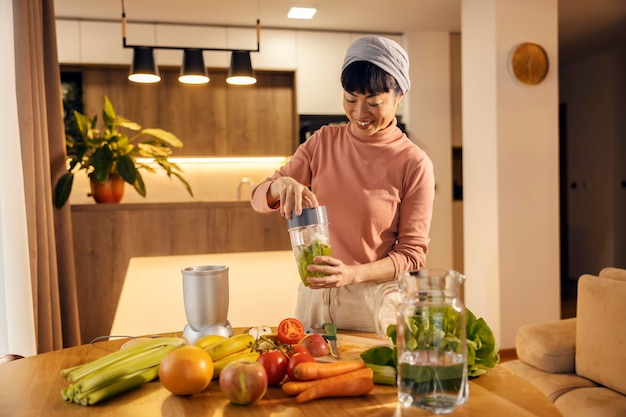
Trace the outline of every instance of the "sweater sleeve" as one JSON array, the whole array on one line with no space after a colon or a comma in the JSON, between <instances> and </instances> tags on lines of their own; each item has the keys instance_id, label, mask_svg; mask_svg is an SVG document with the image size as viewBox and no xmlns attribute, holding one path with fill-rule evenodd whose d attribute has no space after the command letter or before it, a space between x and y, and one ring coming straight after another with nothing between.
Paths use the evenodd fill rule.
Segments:
<instances>
[{"instance_id":1,"label":"sweater sleeve","mask_svg":"<svg viewBox=\"0 0 626 417\"><path fill-rule=\"evenodd\" d=\"M429 240L429 232L432 216L435 185L432 161L425 155L413 172L405 174L406 190L399 208L399 224L397 240L392 249L388 254L396 269L396 277L403 271L415 270L425 266Z\"/></svg>"},{"instance_id":2,"label":"sweater sleeve","mask_svg":"<svg viewBox=\"0 0 626 417\"><path fill-rule=\"evenodd\" d=\"M253 209L258 212L263 213L269 213L279 210L280 204L270 207L267 201L267 193L273 181L282 176L292 177L297 181L306 186L310 186L311 180L310 156L312 152L311 145L315 142L310 140L300 145L294 154L285 165L278 170L272 175L259 184L253 189L250 202Z\"/></svg>"}]
</instances>

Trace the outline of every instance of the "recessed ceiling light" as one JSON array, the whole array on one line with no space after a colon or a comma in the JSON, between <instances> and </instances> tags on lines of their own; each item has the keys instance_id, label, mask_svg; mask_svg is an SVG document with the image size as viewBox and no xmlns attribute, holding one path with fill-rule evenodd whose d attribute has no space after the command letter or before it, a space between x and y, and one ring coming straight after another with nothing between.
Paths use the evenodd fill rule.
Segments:
<instances>
[{"instance_id":1,"label":"recessed ceiling light","mask_svg":"<svg viewBox=\"0 0 626 417\"><path fill-rule=\"evenodd\" d=\"M297 19L312 19L316 12L316 8L306 7L292 7L289 12L288 14L288 18Z\"/></svg>"}]
</instances>

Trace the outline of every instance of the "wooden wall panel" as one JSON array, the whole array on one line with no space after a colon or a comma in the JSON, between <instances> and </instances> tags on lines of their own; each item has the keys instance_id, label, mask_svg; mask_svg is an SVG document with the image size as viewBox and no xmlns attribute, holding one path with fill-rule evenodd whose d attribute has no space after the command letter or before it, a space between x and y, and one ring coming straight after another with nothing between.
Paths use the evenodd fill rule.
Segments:
<instances>
[{"instance_id":1,"label":"wooden wall panel","mask_svg":"<svg viewBox=\"0 0 626 417\"><path fill-rule=\"evenodd\" d=\"M109 334L130 258L142 256L177 255L258 251L285 250L291 249L285 220L277 214L266 215L253 212L248 201L227 203L208 203L85 205L72 206L75 259L78 282L79 307L82 342L87 343L95 337Z\"/></svg>"},{"instance_id":2,"label":"wooden wall panel","mask_svg":"<svg viewBox=\"0 0 626 417\"><path fill-rule=\"evenodd\" d=\"M223 104L227 101L226 72L211 72L209 85L184 85L177 81L179 69L162 70L164 87L159 90L159 118L162 128L175 132L184 132L184 136L179 136L184 143L184 149L175 151L175 155L228 155L228 146L229 140L227 120L227 107Z\"/></svg>"},{"instance_id":3,"label":"wooden wall panel","mask_svg":"<svg viewBox=\"0 0 626 417\"><path fill-rule=\"evenodd\" d=\"M299 143L293 72L257 72L257 84L253 86L227 86L225 69L209 69L210 83L205 85L187 85L177 82L179 68L161 68L162 82L155 84L136 84L127 80L128 67L118 67L86 66L82 67L67 67L63 70L81 71L83 75L83 96L84 112L91 117L97 114L100 120L105 95L110 98L117 113L145 127L157 127L174 132L184 143L184 149L174 151L175 156L240 156L291 155Z\"/></svg>"}]
</instances>

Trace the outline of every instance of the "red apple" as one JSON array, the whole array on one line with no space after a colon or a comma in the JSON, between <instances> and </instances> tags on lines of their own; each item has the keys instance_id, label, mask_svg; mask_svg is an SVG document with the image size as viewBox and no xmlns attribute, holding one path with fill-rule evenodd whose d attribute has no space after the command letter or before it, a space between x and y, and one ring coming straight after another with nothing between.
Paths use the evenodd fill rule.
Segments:
<instances>
[{"instance_id":1,"label":"red apple","mask_svg":"<svg viewBox=\"0 0 626 417\"><path fill-rule=\"evenodd\" d=\"M267 390L268 384L268 379L264 366L257 362L247 361L235 361L226 365L219 375L219 384L221 392L233 403L239 405L246 405L251 404L264 396Z\"/></svg>"},{"instance_id":2,"label":"red apple","mask_svg":"<svg viewBox=\"0 0 626 417\"><path fill-rule=\"evenodd\" d=\"M300 340L299 344L305 347L310 353L314 357L319 357L328 355L330 353L330 349L326 341L320 334L313 333L306 336Z\"/></svg>"}]
</instances>

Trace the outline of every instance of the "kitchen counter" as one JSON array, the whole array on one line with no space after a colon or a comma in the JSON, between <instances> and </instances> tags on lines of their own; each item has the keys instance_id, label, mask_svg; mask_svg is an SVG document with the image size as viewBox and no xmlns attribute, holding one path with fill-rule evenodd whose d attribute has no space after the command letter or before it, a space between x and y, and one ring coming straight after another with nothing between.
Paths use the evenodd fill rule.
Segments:
<instances>
[{"instance_id":1,"label":"kitchen counter","mask_svg":"<svg viewBox=\"0 0 626 417\"><path fill-rule=\"evenodd\" d=\"M60 370L94 360L119 348L127 339L110 341L60 350L10 362L0 366L0 416L21 417L128 417L144 416L157 417L199 417L203 416L222 417L315 417L327 415L334 417L416 417L433 416L428 412L418 408L404 409L397 408L397 387L377 385L367 396L350 398L330 398L320 399L304 404L297 404L294 398L286 396L279 388L270 387L264 397L250 406L234 406L221 393L217 382L213 381L205 391L191 397L179 397L171 394L156 380L95 406L86 407L63 402L60 392L68 384L59 374ZM498 366L481 377L469 381L469 401L448 416L455 417L560 417L558 410L540 391L502 366ZM339 333L339 344L343 334Z\"/></svg>"},{"instance_id":2,"label":"kitchen counter","mask_svg":"<svg viewBox=\"0 0 626 417\"><path fill-rule=\"evenodd\" d=\"M112 335L135 336L158 333L164 329L174 329L182 331L187 322L184 309L181 270L185 267L207 265L224 265L229 267L229 321L233 327L254 326L276 326L284 318L293 316L295 309L297 290L300 280L293 252L291 250L195 255L141 257L131 258L129 264L111 330Z\"/></svg>"},{"instance_id":3,"label":"kitchen counter","mask_svg":"<svg viewBox=\"0 0 626 417\"><path fill-rule=\"evenodd\" d=\"M72 206L72 219L79 311L82 343L87 343L97 336L109 335L131 258L161 256L169 256L291 250L286 220L276 213L262 214L253 211L249 202L216 202L210 203L119 204L99 204ZM173 277L180 277L179 270Z\"/></svg>"}]
</instances>

